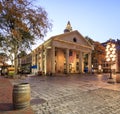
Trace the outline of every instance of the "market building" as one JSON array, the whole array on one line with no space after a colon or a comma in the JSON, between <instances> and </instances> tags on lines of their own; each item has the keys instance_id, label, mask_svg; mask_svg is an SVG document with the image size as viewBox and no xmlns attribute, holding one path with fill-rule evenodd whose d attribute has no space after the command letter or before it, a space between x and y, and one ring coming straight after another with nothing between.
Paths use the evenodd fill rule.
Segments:
<instances>
[{"instance_id":1,"label":"market building","mask_svg":"<svg viewBox=\"0 0 120 114\"><path fill-rule=\"evenodd\" d=\"M39 71L44 72L42 73L48 74L53 73L51 74L62 73L83 73L84 71L85 66L88 70L87 72L91 72L92 70L91 59L91 55L93 48L91 44L76 30L72 32L72 28L70 22L68 22L63 34L60 34L52 37L39 46L31 52L32 56L32 73L36 73ZM87 62L86 63L84 62L87 58Z\"/></svg>"}]
</instances>

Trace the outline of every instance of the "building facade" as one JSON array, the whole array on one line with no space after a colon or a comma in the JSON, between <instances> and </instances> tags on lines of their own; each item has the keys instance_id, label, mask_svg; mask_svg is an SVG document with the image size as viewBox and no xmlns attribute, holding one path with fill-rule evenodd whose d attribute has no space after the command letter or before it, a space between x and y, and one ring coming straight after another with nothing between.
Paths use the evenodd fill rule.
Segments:
<instances>
[{"instance_id":1,"label":"building facade","mask_svg":"<svg viewBox=\"0 0 120 114\"><path fill-rule=\"evenodd\" d=\"M105 47L108 45L106 44L110 42L110 41L111 40L112 44L113 42L116 46L115 45L116 50L116 54L115 52L116 57L115 61L111 66L112 72L120 72L120 40L117 39L117 40L112 39L109 40L101 44ZM111 72L109 71L110 69L110 63L106 61L106 58L105 60L102 64L102 68L104 72Z\"/></svg>"},{"instance_id":2,"label":"building facade","mask_svg":"<svg viewBox=\"0 0 120 114\"><path fill-rule=\"evenodd\" d=\"M115 71L120 73L120 40L118 38L116 42L117 55L116 64L117 62L117 71Z\"/></svg>"},{"instance_id":3,"label":"building facade","mask_svg":"<svg viewBox=\"0 0 120 114\"><path fill-rule=\"evenodd\" d=\"M25 56L23 56L18 58L18 73L31 73L32 60L32 56L33 55L29 54Z\"/></svg>"},{"instance_id":4,"label":"building facade","mask_svg":"<svg viewBox=\"0 0 120 114\"><path fill-rule=\"evenodd\" d=\"M32 69L32 73L36 73L39 71L40 71L46 74L49 73L55 74L56 73L82 73L84 72L84 68L86 67L88 68L88 72L91 72L92 65L91 64L91 60L92 46L77 30L73 31L69 21L63 34L57 35L52 37L36 48L36 49L31 52L32 56L32 66L37 66L33 68ZM87 64L84 64L84 58L86 54L87 56Z\"/></svg>"}]
</instances>

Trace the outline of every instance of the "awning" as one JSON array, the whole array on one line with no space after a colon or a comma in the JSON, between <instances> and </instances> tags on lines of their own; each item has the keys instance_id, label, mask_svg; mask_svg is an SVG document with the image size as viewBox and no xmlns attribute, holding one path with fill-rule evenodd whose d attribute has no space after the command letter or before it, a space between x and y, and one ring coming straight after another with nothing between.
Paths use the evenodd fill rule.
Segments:
<instances>
[{"instance_id":1,"label":"awning","mask_svg":"<svg viewBox=\"0 0 120 114\"><path fill-rule=\"evenodd\" d=\"M37 69L37 65L34 65L30 67L33 69Z\"/></svg>"}]
</instances>

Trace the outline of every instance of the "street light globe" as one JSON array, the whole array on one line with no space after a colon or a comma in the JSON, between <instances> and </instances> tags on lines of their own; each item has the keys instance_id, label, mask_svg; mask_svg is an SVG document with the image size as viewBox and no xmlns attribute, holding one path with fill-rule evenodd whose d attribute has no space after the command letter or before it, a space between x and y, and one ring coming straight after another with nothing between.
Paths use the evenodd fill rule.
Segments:
<instances>
[{"instance_id":1,"label":"street light globe","mask_svg":"<svg viewBox=\"0 0 120 114\"><path fill-rule=\"evenodd\" d=\"M107 58L107 61L110 61L110 58Z\"/></svg>"},{"instance_id":2,"label":"street light globe","mask_svg":"<svg viewBox=\"0 0 120 114\"><path fill-rule=\"evenodd\" d=\"M115 61L115 58L112 58L112 61Z\"/></svg>"},{"instance_id":3,"label":"street light globe","mask_svg":"<svg viewBox=\"0 0 120 114\"><path fill-rule=\"evenodd\" d=\"M115 44L112 44L112 47L115 48Z\"/></svg>"},{"instance_id":4,"label":"street light globe","mask_svg":"<svg viewBox=\"0 0 120 114\"><path fill-rule=\"evenodd\" d=\"M110 47L109 43L106 48L110 48Z\"/></svg>"},{"instance_id":5,"label":"street light globe","mask_svg":"<svg viewBox=\"0 0 120 114\"><path fill-rule=\"evenodd\" d=\"M115 54L115 50L114 51L113 49L112 54Z\"/></svg>"},{"instance_id":6,"label":"street light globe","mask_svg":"<svg viewBox=\"0 0 120 114\"><path fill-rule=\"evenodd\" d=\"M106 51L108 51L108 48L106 48Z\"/></svg>"},{"instance_id":7,"label":"street light globe","mask_svg":"<svg viewBox=\"0 0 120 114\"><path fill-rule=\"evenodd\" d=\"M108 55L106 55L106 58L108 58Z\"/></svg>"},{"instance_id":8,"label":"street light globe","mask_svg":"<svg viewBox=\"0 0 120 114\"><path fill-rule=\"evenodd\" d=\"M114 56L111 54L110 57L111 58Z\"/></svg>"},{"instance_id":9,"label":"street light globe","mask_svg":"<svg viewBox=\"0 0 120 114\"><path fill-rule=\"evenodd\" d=\"M110 53L110 51L108 51L107 54L108 56Z\"/></svg>"},{"instance_id":10,"label":"street light globe","mask_svg":"<svg viewBox=\"0 0 120 114\"><path fill-rule=\"evenodd\" d=\"M111 47L110 50L111 51L114 49Z\"/></svg>"},{"instance_id":11,"label":"street light globe","mask_svg":"<svg viewBox=\"0 0 120 114\"><path fill-rule=\"evenodd\" d=\"M116 58L116 55L113 55L114 58Z\"/></svg>"},{"instance_id":12,"label":"street light globe","mask_svg":"<svg viewBox=\"0 0 120 114\"><path fill-rule=\"evenodd\" d=\"M116 48L113 48L114 51L116 51Z\"/></svg>"}]
</instances>

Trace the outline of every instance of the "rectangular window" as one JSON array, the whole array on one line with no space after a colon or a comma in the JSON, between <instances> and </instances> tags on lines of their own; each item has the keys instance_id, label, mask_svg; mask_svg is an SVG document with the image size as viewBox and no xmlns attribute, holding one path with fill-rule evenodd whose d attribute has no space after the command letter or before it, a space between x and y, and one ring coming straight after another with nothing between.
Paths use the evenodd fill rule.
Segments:
<instances>
[{"instance_id":1,"label":"rectangular window","mask_svg":"<svg viewBox=\"0 0 120 114\"><path fill-rule=\"evenodd\" d=\"M77 60L79 58L79 54L77 54L76 56Z\"/></svg>"}]
</instances>

